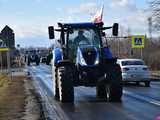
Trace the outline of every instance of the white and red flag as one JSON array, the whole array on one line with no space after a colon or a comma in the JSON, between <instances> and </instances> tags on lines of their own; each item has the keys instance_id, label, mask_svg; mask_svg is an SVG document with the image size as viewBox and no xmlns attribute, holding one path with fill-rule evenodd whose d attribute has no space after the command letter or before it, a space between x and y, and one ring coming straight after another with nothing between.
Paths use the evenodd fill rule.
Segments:
<instances>
[{"instance_id":1,"label":"white and red flag","mask_svg":"<svg viewBox=\"0 0 160 120\"><path fill-rule=\"evenodd\" d=\"M102 22L103 14L104 5L103 5L100 10L100 12L99 10L93 18L93 22L98 23L98 22Z\"/></svg>"}]
</instances>

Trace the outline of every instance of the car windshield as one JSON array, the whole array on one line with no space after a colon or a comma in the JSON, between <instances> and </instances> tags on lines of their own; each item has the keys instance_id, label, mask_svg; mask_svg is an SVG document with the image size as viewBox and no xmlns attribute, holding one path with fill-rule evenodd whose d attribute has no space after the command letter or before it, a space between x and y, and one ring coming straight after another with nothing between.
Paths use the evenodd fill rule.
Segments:
<instances>
[{"instance_id":1,"label":"car windshield","mask_svg":"<svg viewBox=\"0 0 160 120\"><path fill-rule=\"evenodd\" d=\"M97 31L93 29L73 29L73 31L69 33L69 37L68 44L69 48L73 48L75 47L77 48L78 46L85 45L93 45L97 47L98 48L100 48L100 38Z\"/></svg>"},{"instance_id":2,"label":"car windshield","mask_svg":"<svg viewBox=\"0 0 160 120\"><path fill-rule=\"evenodd\" d=\"M122 66L135 65L144 65L144 62L139 60L134 60L136 61L122 61Z\"/></svg>"}]
</instances>

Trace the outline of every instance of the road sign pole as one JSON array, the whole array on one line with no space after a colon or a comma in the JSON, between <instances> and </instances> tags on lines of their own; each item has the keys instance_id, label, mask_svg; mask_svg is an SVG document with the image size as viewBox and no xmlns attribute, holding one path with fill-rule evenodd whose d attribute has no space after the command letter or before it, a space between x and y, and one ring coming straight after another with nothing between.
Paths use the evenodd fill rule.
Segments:
<instances>
[{"instance_id":1,"label":"road sign pole","mask_svg":"<svg viewBox=\"0 0 160 120\"><path fill-rule=\"evenodd\" d=\"M0 51L0 63L1 67L0 65L1 69L1 74L3 72L2 69L2 55Z\"/></svg>"},{"instance_id":2,"label":"road sign pole","mask_svg":"<svg viewBox=\"0 0 160 120\"><path fill-rule=\"evenodd\" d=\"M118 57L120 57L120 39L118 37Z\"/></svg>"},{"instance_id":3,"label":"road sign pole","mask_svg":"<svg viewBox=\"0 0 160 120\"><path fill-rule=\"evenodd\" d=\"M10 58L10 51L7 51L7 64L8 72L10 76L11 81L12 79L12 73L10 63L11 65Z\"/></svg>"},{"instance_id":4,"label":"road sign pole","mask_svg":"<svg viewBox=\"0 0 160 120\"><path fill-rule=\"evenodd\" d=\"M143 49L141 47L141 59L143 59Z\"/></svg>"}]
</instances>

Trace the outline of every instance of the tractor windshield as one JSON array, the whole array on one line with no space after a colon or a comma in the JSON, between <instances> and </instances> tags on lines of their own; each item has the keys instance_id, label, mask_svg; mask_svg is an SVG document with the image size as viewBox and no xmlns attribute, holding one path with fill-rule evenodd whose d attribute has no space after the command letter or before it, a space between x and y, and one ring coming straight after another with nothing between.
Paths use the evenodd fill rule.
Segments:
<instances>
[{"instance_id":1,"label":"tractor windshield","mask_svg":"<svg viewBox=\"0 0 160 120\"><path fill-rule=\"evenodd\" d=\"M100 38L97 31L93 29L73 29L73 31L69 33L68 47L72 49L76 49L78 46L91 45L97 47L99 50L100 46Z\"/></svg>"},{"instance_id":2,"label":"tractor windshield","mask_svg":"<svg viewBox=\"0 0 160 120\"><path fill-rule=\"evenodd\" d=\"M74 62L75 60L76 52L79 45L79 47L83 46L81 47L86 46L94 46L99 50L101 47L100 37L97 30L92 28L87 28L89 29L84 28L86 29L73 29L73 30L69 32L68 44L69 52L69 56Z\"/></svg>"}]
</instances>

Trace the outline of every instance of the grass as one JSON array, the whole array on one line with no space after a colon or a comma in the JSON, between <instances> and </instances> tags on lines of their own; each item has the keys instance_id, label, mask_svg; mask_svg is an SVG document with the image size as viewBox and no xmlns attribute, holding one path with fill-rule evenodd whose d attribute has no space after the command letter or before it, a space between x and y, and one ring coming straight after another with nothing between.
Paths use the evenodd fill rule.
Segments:
<instances>
[{"instance_id":1,"label":"grass","mask_svg":"<svg viewBox=\"0 0 160 120\"><path fill-rule=\"evenodd\" d=\"M0 87L3 87L5 83L7 83L9 80L9 76L6 74L0 74Z\"/></svg>"},{"instance_id":2,"label":"grass","mask_svg":"<svg viewBox=\"0 0 160 120\"><path fill-rule=\"evenodd\" d=\"M156 77L160 78L160 71L152 71L152 76L155 77Z\"/></svg>"},{"instance_id":3,"label":"grass","mask_svg":"<svg viewBox=\"0 0 160 120\"><path fill-rule=\"evenodd\" d=\"M23 115L25 104L25 97L26 97L24 89L24 83L23 79L25 78L19 77L13 78L11 82L8 78L8 76L4 75L0 75L1 80L0 80L3 84L0 88L0 120L20 120Z\"/></svg>"}]
</instances>

